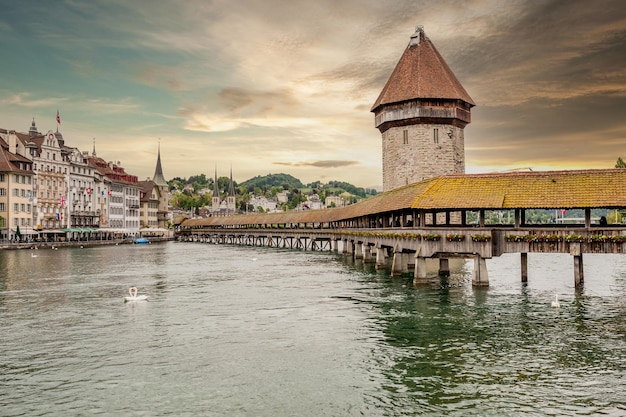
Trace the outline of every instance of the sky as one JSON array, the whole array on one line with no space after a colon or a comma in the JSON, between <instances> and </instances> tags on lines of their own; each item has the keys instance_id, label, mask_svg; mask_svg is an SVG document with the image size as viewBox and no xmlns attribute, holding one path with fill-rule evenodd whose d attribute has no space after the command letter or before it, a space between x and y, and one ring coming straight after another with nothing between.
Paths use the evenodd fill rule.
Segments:
<instances>
[{"instance_id":1,"label":"sky","mask_svg":"<svg viewBox=\"0 0 626 417\"><path fill-rule=\"evenodd\" d=\"M108 161L116 161L141 180L153 177L159 145L165 179L203 174L229 176L239 183L260 174L289 173L305 182L338 180L369 188L382 189L381 137L370 110L419 24L478 106L472 108L472 123L465 128L466 173L525 170L613 168L618 157L626 157L626 8L622 0L507 0L305 0L149 0L58 0L0 0L0 128L27 132L34 117L40 132L59 129L67 145L91 152L95 144L97 155ZM62 124L55 123L58 110Z\"/></svg>"}]
</instances>

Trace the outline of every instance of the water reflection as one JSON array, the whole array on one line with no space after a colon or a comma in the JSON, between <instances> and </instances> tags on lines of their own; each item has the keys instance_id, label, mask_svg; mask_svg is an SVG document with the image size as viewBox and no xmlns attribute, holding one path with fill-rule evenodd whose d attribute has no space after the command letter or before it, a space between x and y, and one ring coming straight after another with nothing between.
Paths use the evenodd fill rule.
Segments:
<instances>
[{"instance_id":1,"label":"water reflection","mask_svg":"<svg viewBox=\"0 0 626 417\"><path fill-rule=\"evenodd\" d=\"M619 393L624 387L620 375L626 367L626 347L623 330L614 325L623 321L623 308L614 304L616 297L587 297L582 290L566 297L560 309L551 308L545 292L536 290L523 283L507 278L509 285L519 287L518 296L488 288L456 287L443 278L439 287L418 287L390 285L376 295L381 327L388 347L382 347L375 353L387 358L376 362L390 365L382 371L388 381L384 386L388 393L395 415L415 415L415 404L419 404L419 414L487 415L481 404L490 404L496 415L541 415L550 410L559 415L573 415L624 412ZM553 264L547 270L550 275L560 267ZM468 282L466 277L458 282ZM462 269L461 276L469 269Z\"/></svg>"},{"instance_id":2,"label":"water reflection","mask_svg":"<svg viewBox=\"0 0 626 417\"><path fill-rule=\"evenodd\" d=\"M51 250L39 252L36 259L27 252L0 252L0 318L1 326L0 396L3 415L45 414L72 415L89 412L107 415L141 414L150 415L243 415L304 416L369 415L409 416L422 415L623 415L624 372L626 367L626 265L616 258L587 258L585 291L574 292L570 259L530 258L529 283L520 283L519 264L507 257L488 263L491 288L471 287L472 263L450 264L452 272L448 280L431 279L430 285L414 287L410 275L390 280L388 271L377 271L373 264L326 253L213 245L168 243L160 245ZM122 299L130 285L151 296L148 303L123 303ZM549 305L555 291L563 297L560 310Z\"/></svg>"}]
</instances>

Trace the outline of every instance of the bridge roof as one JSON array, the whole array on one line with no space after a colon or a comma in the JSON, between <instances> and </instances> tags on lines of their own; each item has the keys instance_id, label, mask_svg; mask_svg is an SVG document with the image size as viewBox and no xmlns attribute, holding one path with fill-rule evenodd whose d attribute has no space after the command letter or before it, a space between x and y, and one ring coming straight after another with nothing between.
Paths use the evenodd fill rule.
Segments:
<instances>
[{"instance_id":1,"label":"bridge roof","mask_svg":"<svg viewBox=\"0 0 626 417\"><path fill-rule=\"evenodd\" d=\"M339 208L228 216L184 220L184 226L215 226L226 225L320 223L351 219L388 212L412 210L461 210L498 209L613 208L626 207L626 169L607 169L603 170L552 171L479 174L463 174L438 177L405 186L383 193L349 206Z\"/></svg>"},{"instance_id":2,"label":"bridge roof","mask_svg":"<svg viewBox=\"0 0 626 417\"><path fill-rule=\"evenodd\" d=\"M454 175L436 178L428 181L430 185L425 192L417 192L411 207L419 209L502 209L525 208L529 209L572 208L601 208L626 207L626 169L608 169L606 170L595 170L524 172L465 175Z\"/></svg>"}]
</instances>

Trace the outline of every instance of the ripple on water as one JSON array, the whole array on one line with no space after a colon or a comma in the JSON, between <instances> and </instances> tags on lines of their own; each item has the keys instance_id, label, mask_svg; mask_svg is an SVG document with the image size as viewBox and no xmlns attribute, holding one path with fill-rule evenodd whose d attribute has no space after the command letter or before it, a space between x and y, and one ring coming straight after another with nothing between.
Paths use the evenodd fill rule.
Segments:
<instances>
[{"instance_id":1,"label":"ripple on water","mask_svg":"<svg viewBox=\"0 0 626 417\"><path fill-rule=\"evenodd\" d=\"M54 269L32 261L29 254L0 252L0 322L2 326L0 372L0 403L3 415L121 415L264 415L281 416L418 415L495 416L624 414L626 355L626 263L586 257L586 288L578 295L573 291L570 258L554 259L529 255L529 284L519 283L519 260L511 257L489 260L490 289L472 289L468 269L461 264L447 281L424 288L410 286L410 277L391 281L386 274L331 254L220 245L170 243L140 247L127 245L106 248L54 251ZM123 303L129 286L136 286L151 298L145 303ZM558 291L562 308L553 310L549 303ZM37 259L48 261L53 252L42 251Z\"/></svg>"}]
</instances>

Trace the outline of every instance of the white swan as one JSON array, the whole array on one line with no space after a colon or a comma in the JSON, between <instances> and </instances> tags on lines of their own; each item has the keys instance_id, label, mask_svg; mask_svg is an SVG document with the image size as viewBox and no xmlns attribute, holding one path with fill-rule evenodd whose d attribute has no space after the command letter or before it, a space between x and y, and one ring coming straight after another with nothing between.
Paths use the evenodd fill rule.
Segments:
<instances>
[{"instance_id":1,"label":"white swan","mask_svg":"<svg viewBox=\"0 0 626 417\"><path fill-rule=\"evenodd\" d=\"M32 254L31 252L31 257L34 257L32 258L39 256L37 255L33 252Z\"/></svg>"},{"instance_id":2,"label":"white swan","mask_svg":"<svg viewBox=\"0 0 626 417\"><path fill-rule=\"evenodd\" d=\"M555 308L559 308L560 306L560 304L558 300L558 294L555 294L555 298L553 301L552 300L551 307Z\"/></svg>"},{"instance_id":3,"label":"white swan","mask_svg":"<svg viewBox=\"0 0 626 417\"><path fill-rule=\"evenodd\" d=\"M137 295L138 291L136 287L130 287L129 290L129 296L125 296L124 299L126 301L134 301L147 300L148 296L146 295Z\"/></svg>"}]
</instances>

